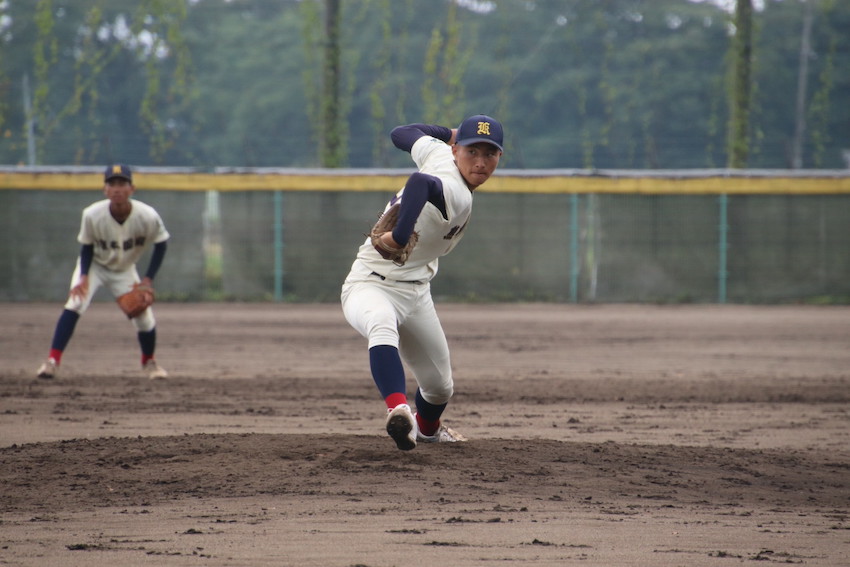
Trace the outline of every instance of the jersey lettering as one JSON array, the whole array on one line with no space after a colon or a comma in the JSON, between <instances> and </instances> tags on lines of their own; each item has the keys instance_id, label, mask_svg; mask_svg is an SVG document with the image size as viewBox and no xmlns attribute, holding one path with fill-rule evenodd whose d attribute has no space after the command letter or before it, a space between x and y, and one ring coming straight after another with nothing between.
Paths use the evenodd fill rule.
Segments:
<instances>
[{"instance_id":1,"label":"jersey lettering","mask_svg":"<svg viewBox=\"0 0 850 567\"><path fill-rule=\"evenodd\" d=\"M97 245L102 249L106 250L110 249L128 251L135 247L143 247L146 241L146 236L136 236L138 237L130 238L120 243L117 241L107 241L102 239L97 241Z\"/></svg>"},{"instance_id":2,"label":"jersey lettering","mask_svg":"<svg viewBox=\"0 0 850 567\"><path fill-rule=\"evenodd\" d=\"M452 227L452 228L443 238L446 240L450 240L454 238L463 231L468 223L463 223L465 225Z\"/></svg>"}]
</instances>

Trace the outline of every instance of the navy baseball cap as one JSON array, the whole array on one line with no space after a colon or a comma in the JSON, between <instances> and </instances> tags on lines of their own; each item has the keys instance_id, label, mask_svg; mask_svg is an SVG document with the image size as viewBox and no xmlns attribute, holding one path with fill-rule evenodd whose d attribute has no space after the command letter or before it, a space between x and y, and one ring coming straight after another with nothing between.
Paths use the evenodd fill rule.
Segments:
<instances>
[{"instance_id":1,"label":"navy baseball cap","mask_svg":"<svg viewBox=\"0 0 850 567\"><path fill-rule=\"evenodd\" d=\"M463 146L474 144L480 142L485 142L493 145L503 152L503 129L501 124L496 120L486 115L474 115L464 120L457 129L456 143Z\"/></svg>"},{"instance_id":2,"label":"navy baseball cap","mask_svg":"<svg viewBox=\"0 0 850 567\"><path fill-rule=\"evenodd\" d=\"M115 164L107 167L104 174L104 181L107 182L112 179L117 178L122 178L132 183L132 172L128 165L120 164Z\"/></svg>"}]
</instances>

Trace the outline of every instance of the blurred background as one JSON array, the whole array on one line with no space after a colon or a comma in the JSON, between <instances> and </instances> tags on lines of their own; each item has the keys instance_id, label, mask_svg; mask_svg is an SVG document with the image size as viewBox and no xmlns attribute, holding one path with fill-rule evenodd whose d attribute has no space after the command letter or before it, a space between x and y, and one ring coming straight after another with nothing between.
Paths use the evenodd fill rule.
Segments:
<instances>
[{"instance_id":1,"label":"blurred background","mask_svg":"<svg viewBox=\"0 0 850 567\"><path fill-rule=\"evenodd\" d=\"M393 180L413 170L410 156L393 148L387 133L397 124L425 122L455 126L467 115L486 112L503 122L506 132L505 175L525 180L477 196L473 223L463 245L443 261L433 289L437 297L467 301L850 302L850 186L850 2L832 0L248 0L3 0L0 4L0 235L0 301L63 300L78 249L76 239L82 207L102 197L100 172L108 162L126 162L139 171L136 197L157 207L173 237L158 283L162 298L177 300L337 301L339 287L363 235L395 188L348 190L334 182L303 187L286 179L304 170L392 170ZM214 179L222 170L246 175L271 169L276 180L270 186L219 187ZM695 175L719 180L709 185L669 184ZM554 188L527 182L529 174L556 180ZM775 178L774 190L745 180ZM595 175L611 183L591 186L585 181Z\"/></svg>"}]
</instances>

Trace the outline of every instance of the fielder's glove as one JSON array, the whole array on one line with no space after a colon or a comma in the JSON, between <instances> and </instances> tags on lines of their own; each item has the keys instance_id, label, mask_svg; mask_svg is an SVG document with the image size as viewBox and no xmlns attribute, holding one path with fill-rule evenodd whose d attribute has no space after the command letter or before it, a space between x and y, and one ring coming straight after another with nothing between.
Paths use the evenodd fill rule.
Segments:
<instances>
[{"instance_id":1,"label":"fielder's glove","mask_svg":"<svg viewBox=\"0 0 850 567\"><path fill-rule=\"evenodd\" d=\"M398 266L403 266L408 259L418 240L418 234L414 231L407 242L403 247L397 248L389 246L381 240L381 236L387 232L391 232L395 227L397 223L400 209L400 204L396 203L383 213L371 230L369 236L373 246L383 258L390 260Z\"/></svg>"},{"instance_id":2,"label":"fielder's glove","mask_svg":"<svg viewBox=\"0 0 850 567\"><path fill-rule=\"evenodd\" d=\"M116 300L119 306L129 319L135 318L144 312L150 306L154 303L155 297L153 288L147 285L136 283L131 291L118 297Z\"/></svg>"}]
</instances>

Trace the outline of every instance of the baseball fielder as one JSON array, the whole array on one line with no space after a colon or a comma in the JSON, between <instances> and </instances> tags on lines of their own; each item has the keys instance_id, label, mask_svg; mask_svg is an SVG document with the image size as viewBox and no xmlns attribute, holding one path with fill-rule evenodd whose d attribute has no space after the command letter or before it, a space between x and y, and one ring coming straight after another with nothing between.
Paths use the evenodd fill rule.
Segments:
<instances>
[{"instance_id":1,"label":"baseball fielder","mask_svg":"<svg viewBox=\"0 0 850 567\"><path fill-rule=\"evenodd\" d=\"M97 290L103 285L117 298L129 292L140 282L152 289L152 282L163 260L169 235L157 211L149 205L130 198L135 191L130 167L118 164L107 167L104 176L104 193L106 198L83 209L80 231L77 238L82 248L72 277L69 296L57 323L48 358L37 371L37 377L48 379L56 375L64 351L72 336L79 317L87 310ZM154 359L156 340L156 324L152 309L148 306L141 314L131 319L137 332L142 354L141 359L143 371L152 379L167 378L167 373ZM144 250L153 245L153 253L145 276L141 281L135 266Z\"/></svg>"},{"instance_id":2,"label":"baseball fielder","mask_svg":"<svg viewBox=\"0 0 850 567\"><path fill-rule=\"evenodd\" d=\"M500 123L485 114L466 118L456 130L437 125L415 124L396 127L390 135L395 146L410 153L418 169L387 205L383 216L359 250L341 290L342 309L349 324L367 339L371 373L387 407L386 431L401 450L411 450L420 442L452 442L465 440L461 435L441 423L441 417L454 390L448 345L430 293L430 282L438 270L438 259L452 250L461 239L470 219L474 190L488 180L497 167L503 151L503 131ZM417 382L414 414L407 400L403 360ZM389 223L382 223L388 217L394 220Z\"/></svg>"}]
</instances>

